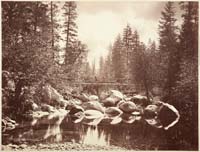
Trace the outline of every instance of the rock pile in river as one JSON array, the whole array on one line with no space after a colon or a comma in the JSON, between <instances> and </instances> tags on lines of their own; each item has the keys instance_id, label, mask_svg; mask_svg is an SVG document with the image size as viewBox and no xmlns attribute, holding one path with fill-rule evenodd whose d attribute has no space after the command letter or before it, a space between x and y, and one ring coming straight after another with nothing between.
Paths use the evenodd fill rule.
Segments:
<instances>
[{"instance_id":1,"label":"rock pile in river","mask_svg":"<svg viewBox=\"0 0 200 152\"><path fill-rule=\"evenodd\" d=\"M82 123L95 126L102 122L104 120L112 125L120 123L120 122L129 123L129 124L141 119L142 112L141 108L143 105L144 99L148 100L146 97L142 98L137 98L137 104L133 102L133 97L127 97L119 91L115 90L111 90L104 95L104 97L99 97L95 95L87 95L83 93L81 94L69 94L73 97L69 100L65 100L63 96L49 84L46 84L43 88L43 99L42 103L38 104L32 102L32 109L29 113L29 116L32 120L30 124L33 126L44 125L48 125L48 128L43 138L45 139L51 136L55 137L56 141L61 141L62 139L60 128L60 125L64 119L70 120L74 123ZM134 95L134 101L136 98Z\"/></svg>"},{"instance_id":2,"label":"rock pile in river","mask_svg":"<svg viewBox=\"0 0 200 152\"><path fill-rule=\"evenodd\" d=\"M60 125L64 119L70 120L74 123L79 123L81 122L85 124L90 125L96 126L104 120L111 125L115 125L120 123L124 123L131 124L135 122L141 120L144 113L144 109L148 106L148 111L153 111L148 105L152 104L153 100L148 100L148 98L139 94L131 96L127 96L117 90L111 90L102 96L99 97L95 95L87 95L83 93L81 94L69 94L74 98L70 100L65 100L63 96L59 92L49 85L48 84L43 87L43 95L44 97L43 102L38 105L32 101L32 110L29 114L32 120L31 124L32 126L44 124L48 124L48 128L46 133L43 138L45 139L53 135L56 139L58 141L62 140L61 132L60 129ZM155 124L160 121L154 120L154 123L150 122L153 120L148 120L147 123L153 126L162 126L160 125Z\"/></svg>"},{"instance_id":3,"label":"rock pile in river","mask_svg":"<svg viewBox=\"0 0 200 152\"><path fill-rule=\"evenodd\" d=\"M87 95L83 93L78 95L72 94L73 98L72 100L65 100L61 94L49 85L45 85L43 89L44 89L44 98L45 104L40 104L40 110L33 111L31 115L32 115L33 120L31 125L35 125L38 120L46 118L49 122L50 120L49 115L51 115L51 118L58 119L65 114L73 121L71 122L77 123L81 122L88 125L97 125L104 119L109 120L111 124L117 124L121 122L128 123L132 123L136 121L141 119L141 116L143 112L143 108L147 105L146 104L152 101L148 101L147 97L139 95L131 96L133 97L128 97L123 94L119 91L115 90L110 90L107 95L102 98L95 95ZM62 113L61 111L62 108Z\"/></svg>"}]
</instances>

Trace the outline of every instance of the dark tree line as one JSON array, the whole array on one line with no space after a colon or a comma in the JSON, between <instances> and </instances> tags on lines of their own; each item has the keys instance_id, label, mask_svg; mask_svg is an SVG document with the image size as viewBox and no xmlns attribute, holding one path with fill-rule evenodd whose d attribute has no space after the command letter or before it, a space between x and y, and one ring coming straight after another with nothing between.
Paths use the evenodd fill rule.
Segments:
<instances>
[{"instance_id":1,"label":"dark tree line","mask_svg":"<svg viewBox=\"0 0 200 152\"><path fill-rule=\"evenodd\" d=\"M59 47L59 40L63 38L59 35L59 31L62 27L66 36L65 61L63 65L62 63L63 68L74 64L79 57L83 59L86 55L87 51L86 45L82 44L81 41L76 38L76 31L77 27L75 22L76 14L76 3L71 1L72 2L65 2L63 9L64 9L65 13L63 14L65 21L64 25L61 25L56 17L60 12L59 12L57 4L54 2L2 2L2 30L3 64L3 70L7 70L13 72L21 72L27 75L25 76L36 75L40 79L38 76L45 77L49 71L47 71L53 67L57 68L60 62L59 55L59 51L63 51ZM69 73L69 69L67 69L65 73ZM72 12L74 13L68 13L68 11ZM72 9L74 11L69 11ZM71 9L71 5L73 6Z\"/></svg>"},{"instance_id":2,"label":"dark tree line","mask_svg":"<svg viewBox=\"0 0 200 152\"><path fill-rule=\"evenodd\" d=\"M18 2L4 1L2 4L2 70L7 71L9 76L3 74L6 78L2 80L7 82L8 78L14 80L15 87L14 91L9 94L8 90L4 87L3 95L5 95L4 101L10 103L7 105L14 108L17 107L16 112L17 114L23 112L25 101L27 99L22 99L21 95L25 93L24 88L33 86L37 87L47 82L56 85L62 85L62 81L74 79L77 80L84 80L84 73L87 63L87 46L77 39L76 31L77 27L75 20L77 16L76 13L76 3L71 1L63 3L64 15L59 8L59 2ZM60 46L60 41L66 41L66 46L64 50L65 56L63 60L59 53L64 51ZM59 21L58 15L63 15L65 21L63 25ZM64 28L64 35L67 37L64 40L60 33ZM12 93L13 99L8 99L8 95L10 98Z\"/></svg>"},{"instance_id":3,"label":"dark tree line","mask_svg":"<svg viewBox=\"0 0 200 152\"><path fill-rule=\"evenodd\" d=\"M149 43L146 47L139 39L139 36L136 29L135 31L128 25L124 29L123 35L118 36L113 44L109 49L109 55L104 59L103 57L100 61L100 66L99 79L117 82L128 83L132 83L136 85L137 90L143 90L148 97L150 91L154 96L158 95L153 91L156 86L162 90L161 99L162 100L171 104L177 107L181 115L181 119L178 125L166 132L166 137L170 147L174 149L184 149L183 145L187 146L194 150L198 148L198 58L198 2L181 2L179 5L183 12L182 16L183 22L181 28L178 27L176 23L177 20L173 2L167 2L161 14L158 30L159 30L159 45L156 46L155 42L149 41Z\"/></svg>"}]
</instances>

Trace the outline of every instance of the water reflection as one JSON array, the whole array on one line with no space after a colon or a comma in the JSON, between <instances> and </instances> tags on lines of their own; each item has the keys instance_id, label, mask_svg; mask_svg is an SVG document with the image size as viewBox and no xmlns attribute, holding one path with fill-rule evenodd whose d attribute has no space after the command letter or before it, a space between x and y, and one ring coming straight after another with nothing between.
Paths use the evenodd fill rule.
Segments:
<instances>
[{"instance_id":1,"label":"water reflection","mask_svg":"<svg viewBox=\"0 0 200 152\"><path fill-rule=\"evenodd\" d=\"M95 127L90 126L82 124L75 124L64 120L60 127L62 138L62 143L68 142L85 144L90 145L95 145L106 146L113 145L125 148L130 150L132 149L137 150L149 150L160 149L159 146L164 144L164 134L158 129L139 123L135 123L131 125L129 124L123 124L123 123L115 125L101 124ZM12 134L7 137L3 137L3 142L7 141L8 143L13 142L20 141L21 143L26 142L34 144L38 143L43 143L41 142L48 143L55 142L57 137L50 137L46 139L43 138L48 128L48 123L45 127L45 125L36 127L31 130L26 128L26 127L19 130L15 130Z\"/></svg>"},{"instance_id":2,"label":"water reflection","mask_svg":"<svg viewBox=\"0 0 200 152\"><path fill-rule=\"evenodd\" d=\"M102 131L98 130L98 127L97 126L91 127L93 126L89 126L85 135L82 140L83 144L97 145L104 146L109 146L110 144L110 138L109 134L106 135L104 131Z\"/></svg>"}]
</instances>

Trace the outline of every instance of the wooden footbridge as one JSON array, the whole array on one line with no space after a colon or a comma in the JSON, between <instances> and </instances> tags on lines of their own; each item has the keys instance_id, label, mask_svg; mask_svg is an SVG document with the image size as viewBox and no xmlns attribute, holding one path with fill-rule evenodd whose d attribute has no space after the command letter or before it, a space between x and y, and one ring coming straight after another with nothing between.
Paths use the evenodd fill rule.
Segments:
<instances>
[{"instance_id":1,"label":"wooden footbridge","mask_svg":"<svg viewBox=\"0 0 200 152\"><path fill-rule=\"evenodd\" d=\"M75 87L82 88L83 92L87 92L93 94L98 94L103 91L106 91L111 89L115 89L123 92L128 94L131 93L137 93L136 89L135 84L122 83L108 82L71 82L67 84L67 85L71 87Z\"/></svg>"}]
</instances>

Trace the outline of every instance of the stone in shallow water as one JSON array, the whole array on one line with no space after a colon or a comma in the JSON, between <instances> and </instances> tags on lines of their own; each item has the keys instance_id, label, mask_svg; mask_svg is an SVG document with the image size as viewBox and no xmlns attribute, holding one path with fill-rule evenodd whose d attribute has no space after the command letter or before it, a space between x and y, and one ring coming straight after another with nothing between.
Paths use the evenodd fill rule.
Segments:
<instances>
[{"instance_id":1,"label":"stone in shallow water","mask_svg":"<svg viewBox=\"0 0 200 152\"><path fill-rule=\"evenodd\" d=\"M119 105L119 107L123 112L130 113L135 111L138 110L136 105L132 102L128 101L129 102L125 102Z\"/></svg>"},{"instance_id":2,"label":"stone in shallow water","mask_svg":"<svg viewBox=\"0 0 200 152\"><path fill-rule=\"evenodd\" d=\"M103 103L105 107L111 107L116 105L116 103L120 100L118 98L110 97L107 98L103 100L102 99L102 103Z\"/></svg>"},{"instance_id":3,"label":"stone in shallow water","mask_svg":"<svg viewBox=\"0 0 200 152\"><path fill-rule=\"evenodd\" d=\"M111 92L111 96L110 94L111 97L115 97L119 99L119 100L123 99L124 96L120 91L114 90L109 91Z\"/></svg>"},{"instance_id":4,"label":"stone in shallow water","mask_svg":"<svg viewBox=\"0 0 200 152\"><path fill-rule=\"evenodd\" d=\"M151 99L150 102L146 96L138 95L136 95L132 97L131 101L135 103L136 105L140 105L144 107L145 107L149 104L151 104L149 103L153 101Z\"/></svg>"},{"instance_id":5,"label":"stone in shallow water","mask_svg":"<svg viewBox=\"0 0 200 152\"><path fill-rule=\"evenodd\" d=\"M103 112L102 114L100 111L94 110L87 110L83 113L85 114L85 118L88 119L93 119L98 118L103 116Z\"/></svg>"},{"instance_id":6,"label":"stone in shallow water","mask_svg":"<svg viewBox=\"0 0 200 152\"><path fill-rule=\"evenodd\" d=\"M106 107L105 114L109 117L114 117L118 116L123 113L119 108L115 107L108 107L107 109Z\"/></svg>"},{"instance_id":7,"label":"stone in shallow water","mask_svg":"<svg viewBox=\"0 0 200 152\"><path fill-rule=\"evenodd\" d=\"M99 99L99 97L95 95L91 95L90 97L89 95L89 101L98 101Z\"/></svg>"},{"instance_id":8,"label":"stone in shallow water","mask_svg":"<svg viewBox=\"0 0 200 152\"><path fill-rule=\"evenodd\" d=\"M38 147L42 149L49 147L49 145L41 144L39 144Z\"/></svg>"},{"instance_id":9,"label":"stone in shallow water","mask_svg":"<svg viewBox=\"0 0 200 152\"><path fill-rule=\"evenodd\" d=\"M24 149L28 147L28 145L24 144L22 144L18 147Z\"/></svg>"},{"instance_id":10,"label":"stone in shallow water","mask_svg":"<svg viewBox=\"0 0 200 152\"><path fill-rule=\"evenodd\" d=\"M84 110L95 110L99 111L103 113L105 109L102 105L100 105L102 104L97 101L91 101L83 103L82 108L83 106Z\"/></svg>"},{"instance_id":11,"label":"stone in shallow water","mask_svg":"<svg viewBox=\"0 0 200 152\"><path fill-rule=\"evenodd\" d=\"M14 144L10 144L8 145L6 146L8 147L12 147L10 148L15 149L19 148L19 146Z\"/></svg>"}]
</instances>

